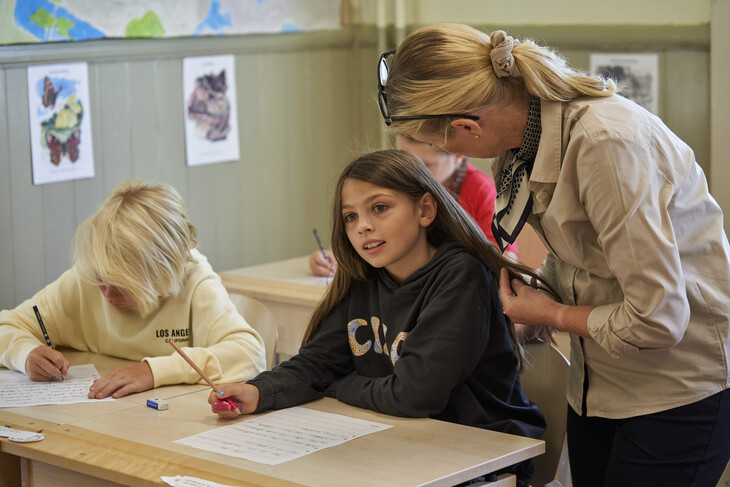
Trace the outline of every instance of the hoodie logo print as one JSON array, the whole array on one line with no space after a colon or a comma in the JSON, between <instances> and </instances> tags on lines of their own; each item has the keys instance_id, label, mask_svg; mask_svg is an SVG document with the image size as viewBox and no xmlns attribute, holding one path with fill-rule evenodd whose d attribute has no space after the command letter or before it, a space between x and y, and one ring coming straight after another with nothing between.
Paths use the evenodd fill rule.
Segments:
<instances>
[{"instance_id":1,"label":"hoodie logo print","mask_svg":"<svg viewBox=\"0 0 730 487\"><path fill-rule=\"evenodd\" d=\"M357 329L361 327L367 327L369 323L364 319L356 319L352 320L347 324L349 344L353 355L360 357L372 349L374 353L389 355L393 366L400 356L397 351L398 346L402 340L403 342L409 333L401 332L397 335L389 352L386 340L380 343L380 329L382 324L383 333L383 337L387 339L387 326L381 323L378 317L372 316L370 326L375 340L368 340L362 344L358 342L356 336Z\"/></svg>"}]
</instances>

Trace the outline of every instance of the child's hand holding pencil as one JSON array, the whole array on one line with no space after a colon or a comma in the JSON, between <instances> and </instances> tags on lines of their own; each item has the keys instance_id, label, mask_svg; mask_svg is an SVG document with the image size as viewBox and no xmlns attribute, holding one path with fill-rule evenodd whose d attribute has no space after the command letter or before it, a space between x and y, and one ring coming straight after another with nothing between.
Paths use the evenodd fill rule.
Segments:
<instances>
[{"instance_id":1,"label":"child's hand holding pencil","mask_svg":"<svg viewBox=\"0 0 730 487\"><path fill-rule=\"evenodd\" d=\"M218 392L213 391L209 396L208 401L212 406L212 410L222 418L227 419L232 419L243 414L250 414L254 412L258 406L259 402L259 389L253 385L244 383L229 384L221 385ZM227 403L221 401L221 399L233 400L240 406L231 408Z\"/></svg>"},{"instance_id":2,"label":"child's hand holding pencil","mask_svg":"<svg viewBox=\"0 0 730 487\"><path fill-rule=\"evenodd\" d=\"M258 402L258 389L251 385L256 391L256 401L251 408L250 401L246 401L250 404L244 409L245 402L236 403L230 398L233 394L223 391L222 388L228 388L235 385L223 386L220 387L213 383L207 376L183 350L172 341L168 341L175 350L198 374L203 379L212 387L213 391L210 396L209 401L213 407L213 411L225 418L232 418L242 414L248 414L256 409ZM242 386L247 384L236 384Z\"/></svg>"},{"instance_id":3,"label":"child's hand holding pencil","mask_svg":"<svg viewBox=\"0 0 730 487\"><path fill-rule=\"evenodd\" d=\"M334 276L337 266L337 264L333 253L331 249L325 249L318 234L316 228L313 231L319 250L311 254L309 260L310 269L315 276L330 277Z\"/></svg>"},{"instance_id":4,"label":"child's hand holding pencil","mask_svg":"<svg viewBox=\"0 0 730 487\"><path fill-rule=\"evenodd\" d=\"M69 362L62 353L46 345L41 345L31 351L26 359L25 366L25 371L29 378L35 381L46 382L56 379L61 380L68 372Z\"/></svg>"},{"instance_id":5,"label":"child's hand holding pencil","mask_svg":"<svg viewBox=\"0 0 730 487\"><path fill-rule=\"evenodd\" d=\"M70 364L68 360L64 357L62 353L55 350L48 334L39 310L37 306L32 306L46 345L42 345L32 350L26 359L25 366L26 373L31 380L40 381L50 381L54 379L62 379L67 374Z\"/></svg>"}]
</instances>

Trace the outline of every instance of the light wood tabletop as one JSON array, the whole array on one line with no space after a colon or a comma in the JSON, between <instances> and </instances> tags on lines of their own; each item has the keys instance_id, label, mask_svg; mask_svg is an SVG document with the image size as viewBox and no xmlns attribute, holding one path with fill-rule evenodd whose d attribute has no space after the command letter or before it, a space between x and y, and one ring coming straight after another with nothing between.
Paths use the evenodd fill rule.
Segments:
<instances>
[{"instance_id":1,"label":"light wood tabletop","mask_svg":"<svg viewBox=\"0 0 730 487\"><path fill-rule=\"evenodd\" d=\"M30 418L34 418L57 424L70 423L76 420L115 412L127 408L146 404L146 399L152 397L167 400L178 395L193 392L199 390L211 390L206 384L197 384L193 385L175 385L165 386L138 394L128 395L113 401L104 401L74 404L72 408L64 404L27 407L0 408L0 412L14 413ZM94 364L98 372L102 376L132 362L124 359L68 349L58 348L72 364Z\"/></svg>"},{"instance_id":2,"label":"light wood tabletop","mask_svg":"<svg viewBox=\"0 0 730 487\"><path fill-rule=\"evenodd\" d=\"M330 278L314 276L311 272L308 261L309 255L290 259L220 272L221 279L229 293L242 294L257 299L269 308L277 322L278 330L277 353L290 356L298 352L306 323L311 313L324 294L331 280Z\"/></svg>"},{"instance_id":3,"label":"light wood tabletop","mask_svg":"<svg viewBox=\"0 0 730 487\"><path fill-rule=\"evenodd\" d=\"M368 435L277 465L272 466L178 444L173 441L238 421L244 421L255 416L245 416L232 421L222 420L212 413L207 402L209 387L179 386L175 393L167 396L170 410L158 411L144 406L146 397L159 397L161 390L148 391L115 401L117 408L101 410L109 403L90 404L101 409L90 413L86 403L65 406L44 419L48 406L26 408L0 409L0 420L16 428L43 432L45 439L34 443L15 443L1 438L2 457L20 457L24 485L40 486L49 485L101 486L128 485L150 486L163 484L161 476L185 475L236 486L310 485L315 486L367 486L452 485L541 454L545 449L542 441L424 418L398 418L347 405L329 397L302 405L309 408L392 425L389 429ZM96 363L101 373L103 358L98 356Z\"/></svg>"}]
</instances>

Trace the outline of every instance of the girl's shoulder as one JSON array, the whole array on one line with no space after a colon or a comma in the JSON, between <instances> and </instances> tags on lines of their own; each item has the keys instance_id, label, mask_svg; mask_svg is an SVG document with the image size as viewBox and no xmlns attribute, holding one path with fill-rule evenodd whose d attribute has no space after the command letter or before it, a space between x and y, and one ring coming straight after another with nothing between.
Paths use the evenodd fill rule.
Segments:
<instances>
[{"instance_id":1,"label":"girl's shoulder","mask_svg":"<svg viewBox=\"0 0 730 487\"><path fill-rule=\"evenodd\" d=\"M438 274L441 278L447 278L453 281L460 280L467 284L476 283L489 279L489 270L487 264L476 256L470 253L457 242L445 242L439 249L437 256L441 254L438 259L434 258L434 265L431 272Z\"/></svg>"}]
</instances>

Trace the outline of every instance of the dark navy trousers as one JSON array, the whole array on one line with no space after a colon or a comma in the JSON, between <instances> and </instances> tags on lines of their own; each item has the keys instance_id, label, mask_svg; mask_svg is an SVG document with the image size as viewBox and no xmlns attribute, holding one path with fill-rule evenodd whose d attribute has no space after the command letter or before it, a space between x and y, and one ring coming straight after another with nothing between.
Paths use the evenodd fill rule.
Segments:
<instances>
[{"instance_id":1,"label":"dark navy trousers","mask_svg":"<svg viewBox=\"0 0 730 487\"><path fill-rule=\"evenodd\" d=\"M730 458L730 388L710 397L691 404L656 413L624 419L612 419L579 416L569 406L567 425L569 456L573 487L715 487Z\"/></svg>"}]
</instances>

